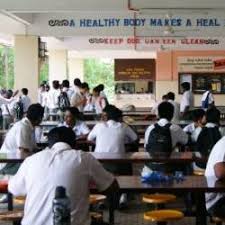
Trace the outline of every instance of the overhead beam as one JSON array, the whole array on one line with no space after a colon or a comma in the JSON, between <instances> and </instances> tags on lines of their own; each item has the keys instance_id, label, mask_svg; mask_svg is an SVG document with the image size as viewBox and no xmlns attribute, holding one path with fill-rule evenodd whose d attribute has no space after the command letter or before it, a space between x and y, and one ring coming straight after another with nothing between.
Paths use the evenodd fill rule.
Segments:
<instances>
[{"instance_id":1,"label":"overhead beam","mask_svg":"<svg viewBox=\"0 0 225 225\"><path fill-rule=\"evenodd\" d=\"M30 13L26 13L28 14L23 13L15 14L6 10L2 10L0 11L3 15L7 16L12 19L23 24L27 25L31 25L33 20L33 15Z\"/></svg>"}]
</instances>

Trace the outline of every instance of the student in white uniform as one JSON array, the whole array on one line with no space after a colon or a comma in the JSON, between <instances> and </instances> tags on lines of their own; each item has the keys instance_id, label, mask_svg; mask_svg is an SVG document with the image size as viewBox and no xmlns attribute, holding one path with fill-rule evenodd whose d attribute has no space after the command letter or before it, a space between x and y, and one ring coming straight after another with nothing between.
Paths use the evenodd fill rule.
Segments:
<instances>
[{"instance_id":1,"label":"student in white uniform","mask_svg":"<svg viewBox=\"0 0 225 225\"><path fill-rule=\"evenodd\" d=\"M82 151L73 149L75 137L74 133L70 128L62 127L52 129L48 135L49 141L49 148L36 154L28 158L24 161L16 175L10 179L8 187L9 191L15 196L26 196L24 211L24 216L22 222L23 225L31 225L33 222L36 225L48 225L53 224L53 217L52 204L57 186L62 186L65 188L71 203L71 225L90 225L91 223L89 215L89 194L90 182L94 182L98 190L106 195L110 194L115 196L118 191L118 184L114 177L110 173L103 169L102 165L90 154Z\"/></svg>"},{"instance_id":2,"label":"student in white uniform","mask_svg":"<svg viewBox=\"0 0 225 225\"><path fill-rule=\"evenodd\" d=\"M66 92L69 99L70 101L74 92L70 87L70 83L69 80L63 80L62 83L62 92Z\"/></svg>"},{"instance_id":3,"label":"student in white uniform","mask_svg":"<svg viewBox=\"0 0 225 225\"><path fill-rule=\"evenodd\" d=\"M103 121L95 125L91 132L89 133L88 138L89 141L95 141L96 143L95 152L107 152L124 153L125 151L125 139L129 143L135 142L138 138L136 133L128 126L125 126L123 123L119 122L121 120L122 116L122 111L112 105L107 105L103 110Z\"/></svg>"},{"instance_id":4,"label":"student in white uniform","mask_svg":"<svg viewBox=\"0 0 225 225\"><path fill-rule=\"evenodd\" d=\"M79 110L75 107L69 107L71 108L67 108L65 111L64 123L59 126L64 126L72 128L72 129L76 135L77 140L78 139L82 139L86 138L90 131L90 130L84 121L80 120L80 114Z\"/></svg>"},{"instance_id":5,"label":"student in white uniform","mask_svg":"<svg viewBox=\"0 0 225 225\"><path fill-rule=\"evenodd\" d=\"M183 131L181 127L172 123L171 124L172 117L173 119L174 108L172 104L168 102L162 102L158 107L158 109L159 121L157 122L158 126L162 127L169 126L169 128L171 139L171 145L172 145L170 150L173 151L177 145L178 144L184 145L187 144L188 140L188 135ZM176 168L171 168L171 166L164 165L166 166L159 165L159 163L151 163L146 167L145 165L144 170L147 170L148 167L149 168L155 170L159 170L159 167L162 171L174 169ZM149 140L151 136L151 132L155 129L156 129L155 124L148 127L145 133L145 138L144 145L147 150L149 144ZM171 152L167 152L167 155L172 153Z\"/></svg>"},{"instance_id":6,"label":"student in white uniform","mask_svg":"<svg viewBox=\"0 0 225 225\"><path fill-rule=\"evenodd\" d=\"M192 108L194 105L194 98L192 93L190 89L190 84L189 82L185 82L181 84L183 91L183 93L180 104L180 109L181 117L184 119L190 119L190 112Z\"/></svg>"},{"instance_id":7,"label":"student in white uniform","mask_svg":"<svg viewBox=\"0 0 225 225\"><path fill-rule=\"evenodd\" d=\"M206 114L204 110L202 109L196 109L192 111L192 118L193 122L183 128L184 132L186 132L191 137L191 141L192 143L196 143L198 136L202 129L202 127L204 127L206 123Z\"/></svg>"},{"instance_id":8,"label":"student in white uniform","mask_svg":"<svg viewBox=\"0 0 225 225\"><path fill-rule=\"evenodd\" d=\"M207 89L203 94L201 101L202 108L206 110L209 108L213 107L215 105L213 93L212 95L212 86L210 82L208 85L207 83Z\"/></svg>"},{"instance_id":9,"label":"student in white uniform","mask_svg":"<svg viewBox=\"0 0 225 225\"><path fill-rule=\"evenodd\" d=\"M58 80L54 80L52 83L52 89L49 91L48 96L48 107L50 111L50 113L56 113L58 108L58 98L60 94L60 89L59 89L60 87L59 82Z\"/></svg>"},{"instance_id":10,"label":"student in white uniform","mask_svg":"<svg viewBox=\"0 0 225 225\"><path fill-rule=\"evenodd\" d=\"M31 100L28 95L28 89L26 88L22 88L21 90L22 94L20 98L21 101L23 105L23 113L27 113L27 111L29 107L31 104Z\"/></svg>"},{"instance_id":11,"label":"student in white uniform","mask_svg":"<svg viewBox=\"0 0 225 225\"><path fill-rule=\"evenodd\" d=\"M213 148L209 156L205 172L205 177L206 175L208 185L213 186L211 185L215 185L216 181L219 180L224 180L225 178L225 137L223 137L223 138L219 140L215 146ZM213 216L224 218L225 212L225 193L206 193L206 207L209 213Z\"/></svg>"},{"instance_id":12,"label":"student in white uniform","mask_svg":"<svg viewBox=\"0 0 225 225\"><path fill-rule=\"evenodd\" d=\"M41 123L44 112L44 111L43 107L39 104L32 104L28 109L26 117L19 121L15 123L11 129L7 133L4 141L0 151L2 153L20 154L23 156L29 155L31 153L36 150L35 135L34 128L40 124ZM13 173L14 171L18 169L19 165L11 164L0 164L1 169L2 169L1 173L7 173L9 170L9 173Z\"/></svg>"},{"instance_id":13,"label":"student in white uniform","mask_svg":"<svg viewBox=\"0 0 225 225\"><path fill-rule=\"evenodd\" d=\"M168 99L168 103L169 101L174 107L174 114L172 120L173 123L177 123L179 122L180 114L180 105L179 103L175 101L175 94L173 92L169 92L167 95Z\"/></svg>"}]
</instances>

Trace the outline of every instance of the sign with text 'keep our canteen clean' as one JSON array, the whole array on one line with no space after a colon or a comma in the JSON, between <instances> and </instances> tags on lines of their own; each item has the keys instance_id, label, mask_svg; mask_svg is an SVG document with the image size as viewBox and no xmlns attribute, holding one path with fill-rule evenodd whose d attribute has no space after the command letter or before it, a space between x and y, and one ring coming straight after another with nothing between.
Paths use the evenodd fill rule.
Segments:
<instances>
[{"instance_id":1,"label":"sign with text 'keep our canteen clean'","mask_svg":"<svg viewBox=\"0 0 225 225\"><path fill-rule=\"evenodd\" d=\"M173 15L169 17L163 14L159 15L145 15L130 13L110 13L101 13L80 13L72 14L74 13L66 14L61 13L51 14L40 14L36 16L33 24L28 27L28 34L50 35L76 36L83 36L87 35L100 36L130 36L135 33L138 36L158 36L162 35L169 36L178 36L185 35L206 37L218 36L218 37L225 33L225 14L207 14L205 15L201 14L197 15L195 14L185 15L181 14L177 15Z\"/></svg>"}]
</instances>

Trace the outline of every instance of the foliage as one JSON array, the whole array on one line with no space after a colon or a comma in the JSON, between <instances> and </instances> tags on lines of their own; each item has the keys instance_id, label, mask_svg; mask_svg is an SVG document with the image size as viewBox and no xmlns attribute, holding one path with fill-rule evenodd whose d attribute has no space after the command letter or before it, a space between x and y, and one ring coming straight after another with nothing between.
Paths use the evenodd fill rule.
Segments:
<instances>
[{"instance_id":1,"label":"foliage","mask_svg":"<svg viewBox=\"0 0 225 225\"><path fill-rule=\"evenodd\" d=\"M84 81L88 83L90 87L90 89L92 89L99 84L104 84L105 88L105 92L109 100L113 100L112 99L114 95L114 88L115 84L114 79L114 61L112 60L107 60L107 63L105 60L101 59L85 59L84 62Z\"/></svg>"},{"instance_id":2,"label":"foliage","mask_svg":"<svg viewBox=\"0 0 225 225\"><path fill-rule=\"evenodd\" d=\"M40 70L39 81L41 83L44 81L48 81L49 79L49 66L48 62L44 62L41 66Z\"/></svg>"},{"instance_id":3,"label":"foliage","mask_svg":"<svg viewBox=\"0 0 225 225\"><path fill-rule=\"evenodd\" d=\"M13 48L6 46L0 45L0 87L3 88L12 89L14 85L14 52Z\"/></svg>"}]
</instances>

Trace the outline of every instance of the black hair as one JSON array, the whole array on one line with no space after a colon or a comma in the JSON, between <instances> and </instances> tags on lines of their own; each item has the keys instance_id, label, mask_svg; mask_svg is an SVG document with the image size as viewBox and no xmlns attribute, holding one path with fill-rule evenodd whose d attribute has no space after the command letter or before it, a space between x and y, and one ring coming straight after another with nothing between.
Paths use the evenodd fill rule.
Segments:
<instances>
[{"instance_id":1,"label":"black hair","mask_svg":"<svg viewBox=\"0 0 225 225\"><path fill-rule=\"evenodd\" d=\"M80 119L81 115L80 110L79 112L78 108L74 107L69 107L65 109L65 111L69 111L75 118Z\"/></svg>"},{"instance_id":2,"label":"black hair","mask_svg":"<svg viewBox=\"0 0 225 225\"><path fill-rule=\"evenodd\" d=\"M70 87L70 83L69 80L63 80L62 83L62 87L70 88L68 87Z\"/></svg>"},{"instance_id":3,"label":"black hair","mask_svg":"<svg viewBox=\"0 0 225 225\"><path fill-rule=\"evenodd\" d=\"M22 88L21 91L24 95L28 95L28 89L26 88Z\"/></svg>"},{"instance_id":4,"label":"black hair","mask_svg":"<svg viewBox=\"0 0 225 225\"><path fill-rule=\"evenodd\" d=\"M172 92L168 92L167 96L169 100L175 100L175 94Z\"/></svg>"},{"instance_id":5,"label":"black hair","mask_svg":"<svg viewBox=\"0 0 225 225\"><path fill-rule=\"evenodd\" d=\"M215 107L213 107L209 109L206 111L206 120L208 124L208 122L210 123L214 123L219 124L220 120L220 111Z\"/></svg>"},{"instance_id":6,"label":"black hair","mask_svg":"<svg viewBox=\"0 0 225 225\"><path fill-rule=\"evenodd\" d=\"M81 87L81 82L79 78L75 78L74 81L74 85L80 87Z\"/></svg>"},{"instance_id":7,"label":"black hair","mask_svg":"<svg viewBox=\"0 0 225 225\"><path fill-rule=\"evenodd\" d=\"M167 101L168 97L166 93L165 95L162 96L162 100L166 99Z\"/></svg>"},{"instance_id":8,"label":"black hair","mask_svg":"<svg viewBox=\"0 0 225 225\"><path fill-rule=\"evenodd\" d=\"M107 119L110 120L119 121L122 117L122 111L116 107L117 106L111 105L110 104L106 106L103 110L103 113L104 111L107 115Z\"/></svg>"},{"instance_id":9,"label":"black hair","mask_svg":"<svg viewBox=\"0 0 225 225\"><path fill-rule=\"evenodd\" d=\"M192 111L192 119L195 123L196 122L201 119L206 115L205 111L202 109L196 109Z\"/></svg>"},{"instance_id":10,"label":"black hair","mask_svg":"<svg viewBox=\"0 0 225 225\"><path fill-rule=\"evenodd\" d=\"M7 98L11 98L13 95L13 91L9 89L8 91L7 89L6 96Z\"/></svg>"},{"instance_id":11,"label":"black hair","mask_svg":"<svg viewBox=\"0 0 225 225\"><path fill-rule=\"evenodd\" d=\"M85 89L89 90L89 86L88 83L84 82L81 84L81 88L84 89Z\"/></svg>"},{"instance_id":12,"label":"black hair","mask_svg":"<svg viewBox=\"0 0 225 225\"><path fill-rule=\"evenodd\" d=\"M99 94L100 94L100 90L98 86L97 86L93 88L93 91L98 93Z\"/></svg>"},{"instance_id":13,"label":"black hair","mask_svg":"<svg viewBox=\"0 0 225 225\"><path fill-rule=\"evenodd\" d=\"M50 87L47 83L45 86L45 90L48 89L50 90Z\"/></svg>"},{"instance_id":14,"label":"black hair","mask_svg":"<svg viewBox=\"0 0 225 225\"><path fill-rule=\"evenodd\" d=\"M58 80L54 80L52 83L53 88L55 89L59 89L60 85Z\"/></svg>"},{"instance_id":15,"label":"black hair","mask_svg":"<svg viewBox=\"0 0 225 225\"><path fill-rule=\"evenodd\" d=\"M207 90L212 90L212 84L211 83L207 83Z\"/></svg>"},{"instance_id":16,"label":"black hair","mask_svg":"<svg viewBox=\"0 0 225 225\"><path fill-rule=\"evenodd\" d=\"M26 115L29 120L33 122L41 120L39 121L41 121L43 117L44 113L44 109L38 102L37 104L33 104L29 106L27 113L27 115Z\"/></svg>"},{"instance_id":17,"label":"black hair","mask_svg":"<svg viewBox=\"0 0 225 225\"><path fill-rule=\"evenodd\" d=\"M181 85L184 90L186 91L190 90L190 83L188 82L183 82Z\"/></svg>"},{"instance_id":18,"label":"black hair","mask_svg":"<svg viewBox=\"0 0 225 225\"><path fill-rule=\"evenodd\" d=\"M163 118L168 119L166 120L171 121L173 117L174 113L174 107L171 103L167 102L161 102L163 103L159 104L158 109L158 114L160 119Z\"/></svg>"},{"instance_id":19,"label":"black hair","mask_svg":"<svg viewBox=\"0 0 225 225\"><path fill-rule=\"evenodd\" d=\"M100 92L104 90L104 85L103 84L99 84L97 87L99 88Z\"/></svg>"},{"instance_id":20,"label":"black hair","mask_svg":"<svg viewBox=\"0 0 225 225\"><path fill-rule=\"evenodd\" d=\"M57 127L51 130L48 135L48 145L50 149L55 143L62 142L66 143L72 147L73 148L75 144L76 136L72 129L62 126L64 127Z\"/></svg>"}]
</instances>

